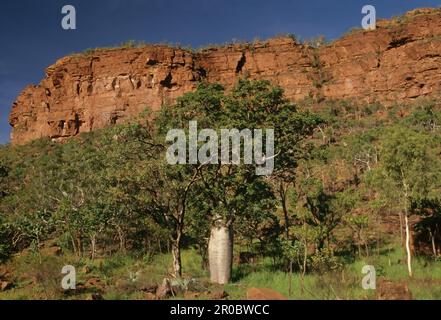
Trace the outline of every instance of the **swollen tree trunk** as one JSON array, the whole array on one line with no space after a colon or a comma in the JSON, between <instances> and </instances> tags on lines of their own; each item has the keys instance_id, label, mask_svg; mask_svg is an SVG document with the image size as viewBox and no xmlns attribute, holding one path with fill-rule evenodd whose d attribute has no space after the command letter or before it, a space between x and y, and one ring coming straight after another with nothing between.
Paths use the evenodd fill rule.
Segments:
<instances>
[{"instance_id":1,"label":"swollen tree trunk","mask_svg":"<svg viewBox=\"0 0 441 320\"><path fill-rule=\"evenodd\" d=\"M228 224L218 222L212 226L208 249L209 260L210 278L211 282L217 284L227 284L231 279L232 268L233 252L233 236L231 226Z\"/></svg>"}]
</instances>

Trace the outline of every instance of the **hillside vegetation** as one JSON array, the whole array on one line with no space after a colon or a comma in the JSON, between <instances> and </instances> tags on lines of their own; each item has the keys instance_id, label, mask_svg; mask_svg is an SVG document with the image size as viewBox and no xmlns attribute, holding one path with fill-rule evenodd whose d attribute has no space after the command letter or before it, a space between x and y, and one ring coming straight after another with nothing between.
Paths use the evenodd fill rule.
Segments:
<instances>
[{"instance_id":1,"label":"hillside vegetation","mask_svg":"<svg viewBox=\"0 0 441 320\"><path fill-rule=\"evenodd\" d=\"M195 92L186 94L173 105L163 107L157 114L143 113L129 123L87 133L60 143L42 139L23 146L1 146L0 152L0 282L10 284L0 294L0 299L81 299L98 293L106 299L138 299L153 298L156 287L169 278L174 288L168 298L211 298L219 290L227 292L216 298L244 298L248 288L255 287L272 288L290 298L302 299L441 298L441 196L441 114L435 101L418 101L411 105L384 106L353 101L304 101L295 105L284 98L283 90L265 81L240 80L231 92L225 92L222 86L201 84ZM203 164L171 165L166 162L167 143L165 137L169 129L178 128L188 129L188 122L197 120L199 129L244 128L273 128L275 132L275 166L272 176L255 175L256 165L209 165ZM228 284L214 283L212 274L217 266L210 264L209 243L213 230L225 226L234 236L232 271ZM79 290L72 292L61 290L61 268L67 264L76 266ZM377 276L377 290L364 290L361 285L364 265L374 265Z\"/></svg>"}]
</instances>

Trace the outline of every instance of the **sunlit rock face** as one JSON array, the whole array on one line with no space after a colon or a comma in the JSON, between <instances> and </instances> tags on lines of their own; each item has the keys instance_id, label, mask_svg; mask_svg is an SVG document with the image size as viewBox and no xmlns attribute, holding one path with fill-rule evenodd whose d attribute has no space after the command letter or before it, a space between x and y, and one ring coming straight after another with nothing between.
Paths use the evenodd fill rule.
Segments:
<instances>
[{"instance_id":1,"label":"sunlit rock face","mask_svg":"<svg viewBox=\"0 0 441 320\"><path fill-rule=\"evenodd\" d=\"M46 77L36 86L29 86L23 90L14 103L9 118L12 128L11 143L21 144L43 137L60 140L85 132L126 121L146 109L157 110L164 104L171 103L182 94L194 90L200 81L219 82L229 89L241 77L269 80L285 89L286 96L294 101L310 98L333 99L355 99L365 102L379 102L385 104L410 102L416 98L438 94L441 88L441 11L436 8L410 12L400 19L379 21L375 31L355 31L332 43L315 48L302 44L289 37L282 37L246 44L237 44L212 48L196 52L188 50L153 45L140 48L123 48L97 51L65 57L46 69Z\"/></svg>"}]
</instances>

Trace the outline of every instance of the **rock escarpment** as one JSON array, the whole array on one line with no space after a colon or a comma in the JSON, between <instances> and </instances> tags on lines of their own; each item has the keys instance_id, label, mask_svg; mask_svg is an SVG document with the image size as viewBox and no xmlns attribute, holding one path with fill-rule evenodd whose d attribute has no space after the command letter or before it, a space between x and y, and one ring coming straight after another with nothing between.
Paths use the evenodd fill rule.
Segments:
<instances>
[{"instance_id":1,"label":"rock escarpment","mask_svg":"<svg viewBox=\"0 0 441 320\"><path fill-rule=\"evenodd\" d=\"M267 79L283 87L288 98L297 101L310 97L323 99L358 99L369 103L375 101L387 104L399 102L407 103L419 97L437 95L441 88L441 9L421 9L408 13L400 18L379 22L375 31L355 31L330 44L315 47L298 43L290 37L277 38L250 44L236 44L208 49L197 52L162 46L148 46L140 48L125 48L102 50L62 58L46 70L46 76L39 85L26 87L13 104L9 119L12 128L11 143L22 144L41 137L62 139L124 121L147 108L157 110L165 103L170 103L179 96L195 89L199 81L218 82L229 88L241 77L256 79Z\"/></svg>"}]
</instances>

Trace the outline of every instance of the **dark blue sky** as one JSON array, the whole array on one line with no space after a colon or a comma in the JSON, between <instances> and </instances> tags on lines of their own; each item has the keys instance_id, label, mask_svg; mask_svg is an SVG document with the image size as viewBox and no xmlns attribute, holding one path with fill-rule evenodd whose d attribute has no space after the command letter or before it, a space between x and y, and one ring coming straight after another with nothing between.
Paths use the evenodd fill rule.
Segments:
<instances>
[{"instance_id":1,"label":"dark blue sky","mask_svg":"<svg viewBox=\"0 0 441 320\"><path fill-rule=\"evenodd\" d=\"M363 5L370 4L376 6L378 18L388 18L418 7L436 7L441 5L441 0L309 0L303 1L289 0L95 0L16 0L1 2L0 10L0 143L8 142L10 129L7 118L12 103L21 90L28 84L36 84L44 77L44 69L63 56L89 48L119 44L131 39L155 43L164 41L197 47L212 43L225 43L234 39L243 40L252 40L256 38L267 38L280 33L292 33L303 39L318 35L324 35L329 39L335 39L353 27L360 26L362 17L361 10ZM64 31L61 27L61 8L68 4L75 5L77 12L77 30Z\"/></svg>"}]
</instances>

